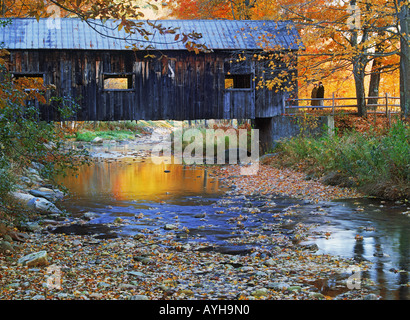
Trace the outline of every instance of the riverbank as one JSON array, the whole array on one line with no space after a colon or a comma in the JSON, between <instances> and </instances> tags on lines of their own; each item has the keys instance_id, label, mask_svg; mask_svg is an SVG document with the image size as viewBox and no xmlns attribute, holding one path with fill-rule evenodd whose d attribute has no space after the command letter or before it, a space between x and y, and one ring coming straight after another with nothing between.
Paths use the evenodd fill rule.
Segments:
<instances>
[{"instance_id":1,"label":"riverbank","mask_svg":"<svg viewBox=\"0 0 410 320\"><path fill-rule=\"evenodd\" d=\"M307 179L320 179L324 184L338 186L351 187L369 196L392 201L410 201L410 161L408 156L410 152L410 124L397 118L394 122L380 127L373 127L370 119L366 121L362 119L357 124L368 124L363 128L353 128L341 130L318 137L301 135L279 142L275 150L278 156L271 158L271 165L280 168L284 167L294 169L304 173ZM339 119L339 130L341 124Z\"/></svg>"},{"instance_id":2,"label":"riverbank","mask_svg":"<svg viewBox=\"0 0 410 320\"><path fill-rule=\"evenodd\" d=\"M234 165L218 167L216 166L211 169L226 186L233 189L235 193L243 195L265 195L274 194L291 197L304 200L317 202L322 201L329 201L339 199L348 199L364 197L364 195L352 188L334 186L326 185L317 180L305 180L306 176L304 173L285 168L277 168L270 165L259 164L257 174L247 175L240 175L242 167L238 165Z\"/></svg>"},{"instance_id":3,"label":"riverbank","mask_svg":"<svg viewBox=\"0 0 410 320\"><path fill-rule=\"evenodd\" d=\"M62 300L125 300L167 299L172 300L197 299L256 299L269 300L376 299L381 298L372 293L371 284L362 277L360 289L349 289L348 284L355 280L352 270L366 271L372 264L324 254L316 254L317 248L313 245L305 245L294 238L280 232L267 236L257 232L240 231L240 237L232 243L255 242L259 244L258 248L237 254L229 254L218 252L212 243L197 242L186 229L186 237L181 238L181 233L171 229L165 233L145 230L134 236L105 239L101 239L93 235L72 235L51 233L56 226L88 223L86 218L71 220L69 215L50 216L46 214L41 216L32 232L15 230L13 239L5 237L3 243L9 241L10 247L0 253L1 286L0 299L37 300L49 299ZM326 186L314 181L305 181L299 173L288 170L279 170L262 164L257 176L239 176L240 165L208 168L230 189L229 199L236 196L257 195L267 207L275 205L271 194L283 193L298 198L316 202L344 197L354 197L360 195L348 189ZM118 160L123 155L132 156L136 152L128 147L109 153L100 150L94 154L95 160L104 161ZM300 223L296 226L298 239L307 239L311 232L311 225ZM26 255L40 252L40 260L28 262ZM106 228L120 228L123 222L119 219L113 223L107 224ZM237 220L238 232L241 228L241 214ZM289 212L282 212L284 222ZM321 212L325 209L319 204L317 209ZM263 244L272 249L263 250ZM144 156L140 148L138 156Z\"/></svg>"},{"instance_id":4,"label":"riverbank","mask_svg":"<svg viewBox=\"0 0 410 320\"><path fill-rule=\"evenodd\" d=\"M363 270L369 268L366 264L327 255L314 255L314 247L283 246L284 240L279 237L269 239L261 238L260 241L274 241L278 243L277 249L269 252L255 252L243 255L231 255L214 252L211 245L176 241L175 235L171 232L161 241L155 234L139 234L132 238L97 239L92 236L78 236L37 232L31 234L25 242L19 245L20 249L11 255L1 256L0 299L42 300L47 299L109 300L113 299L132 300L167 299L171 300L190 299L289 299L294 300L309 299L376 299L363 278L360 289L350 290L346 282L352 275L349 271L354 266ZM27 254L46 250L46 260L30 266L18 264L19 259Z\"/></svg>"}]
</instances>

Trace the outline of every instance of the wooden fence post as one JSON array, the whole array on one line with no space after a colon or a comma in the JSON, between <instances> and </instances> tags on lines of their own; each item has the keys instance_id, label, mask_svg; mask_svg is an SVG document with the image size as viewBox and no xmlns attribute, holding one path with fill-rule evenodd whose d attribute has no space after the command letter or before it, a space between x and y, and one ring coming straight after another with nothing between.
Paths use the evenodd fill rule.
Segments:
<instances>
[{"instance_id":1,"label":"wooden fence post","mask_svg":"<svg viewBox=\"0 0 410 320\"><path fill-rule=\"evenodd\" d=\"M332 96L332 113L334 117L335 114L335 94L333 91Z\"/></svg>"},{"instance_id":2,"label":"wooden fence post","mask_svg":"<svg viewBox=\"0 0 410 320\"><path fill-rule=\"evenodd\" d=\"M388 117L388 93L385 93L385 103L386 113L386 117Z\"/></svg>"}]
</instances>

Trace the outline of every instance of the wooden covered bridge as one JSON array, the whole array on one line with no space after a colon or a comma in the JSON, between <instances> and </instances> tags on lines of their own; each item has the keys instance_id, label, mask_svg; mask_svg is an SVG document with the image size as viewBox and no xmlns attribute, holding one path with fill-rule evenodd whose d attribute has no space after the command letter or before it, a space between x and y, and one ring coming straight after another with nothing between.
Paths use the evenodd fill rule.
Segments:
<instances>
[{"instance_id":1,"label":"wooden covered bridge","mask_svg":"<svg viewBox=\"0 0 410 320\"><path fill-rule=\"evenodd\" d=\"M49 19L14 19L0 34L0 42L10 52L9 69L14 77L40 77L45 85L53 84L56 91L45 95L67 96L77 99L80 107L73 120L83 121L144 120L246 119L267 118L284 113L284 102L291 93L284 89L270 90L265 87L257 88L257 81L272 79L292 66L276 60L277 69L272 70L267 59L254 58L265 50L264 44L268 43L272 51L297 52L299 45L299 36L294 26L289 22L260 21L192 20L166 20L156 21L167 28L177 28L178 33L195 31L203 36L198 42L205 44L211 52L198 54L188 51L181 42L175 41L175 34L151 36L155 49L134 51L129 48L131 44L139 41L140 37L133 38L117 27L114 21L108 20L104 25L73 18L62 18L51 24ZM46 121L62 120L52 104L40 106L40 117Z\"/></svg>"}]
</instances>

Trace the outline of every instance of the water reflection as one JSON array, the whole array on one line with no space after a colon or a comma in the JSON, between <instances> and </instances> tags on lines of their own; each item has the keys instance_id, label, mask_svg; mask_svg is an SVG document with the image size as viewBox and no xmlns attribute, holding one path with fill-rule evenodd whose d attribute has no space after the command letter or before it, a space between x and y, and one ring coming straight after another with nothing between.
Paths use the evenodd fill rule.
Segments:
<instances>
[{"instance_id":1,"label":"water reflection","mask_svg":"<svg viewBox=\"0 0 410 320\"><path fill-rule=\"evenodd\" d=\"M400 213L408 209L393 204L381 206L376 200L356 200L314 204L287 198L275 198L275 208L266 208L263 201L249 197L245 202L242 197L230 198L230 205L220 214L221 208L214 204L224 196L217 179L201 168L189 167L169 164L155 165L147 160L138 161L134 158L123 159L99 161L88 167L81 167L77 178L69 176L63 181L73 195L64 203L68 212L78 212L93 211L100 215L90 223L100 223L111 222L118 216L129 222L119 232L126 234L136 233L145 228L160 229L167 223L188 226L192 234L216 243L224 242L227 238L240 236L241 232L235 224L229 222L230 218L248 215L248 219L243 222L244 229L251 232L262 233L261 225L269 226L278 222L274 217L282 215L289 207L298 205L297 215L285 218L291 220L294 227L298 222L318 224L318 235L312 239L319 247L317 254L330 254L362 261L367 260L373 262L373 267L362 276L373 280L377 292L385 299L398 300L410 300L409 280L410 218ZM249 214L249 206L261 208L258 214ZM311 214L319 207L326 211L325 215ZM197 217L206 212L206 220ZM354 210L360 206L364 211ZM322 235L329 232L328 238ZM289 234L293 233L290 226Z\"/></svg>"},{"instance_id":2,"label":"water reflection","mask_svg":"<svg viewBox=\"0 0 410 320\"><path fill-rule=\"evenodd\" d=\"M326 219L330 223L321 225L319 229L331 233L330 237L319 237L314 240L320 249L319 253L328 253L349 258L353 257L357 261L367 260L373 262L373 267L364 275L374 281L380 294L386 299L397 300L410 300L410 288L406 286L409 282L410 261L409 257L410 249L409 233L410 227L410 218L400 213L407 209L393 204L380 206L380 201L365 199L360 200L337 202L332 204ZM360 212L354 211L358 204L365 209ZM358 241L356 235L360 236Z\"/></svg>"},{"instance_id":3,"label":"water reflection","mask_svg":"<svg viewBox=\"0 0 410 320\"><path fill-rule=\"evenodd\" d=\"M131 200L136 201L161 201L194 195L198 195L215 194L219 192L219 188L218 180L208 174L206 170L199 168L188 167L180 165L168 164L154 165L149 160L139 161L133 161L135 159L125 158L123 159L97 162L89 166L83 166L78 173L77 177L70 176L64 179L64 183L74 197L106 202Z\"/></svg>"}]
</instances>

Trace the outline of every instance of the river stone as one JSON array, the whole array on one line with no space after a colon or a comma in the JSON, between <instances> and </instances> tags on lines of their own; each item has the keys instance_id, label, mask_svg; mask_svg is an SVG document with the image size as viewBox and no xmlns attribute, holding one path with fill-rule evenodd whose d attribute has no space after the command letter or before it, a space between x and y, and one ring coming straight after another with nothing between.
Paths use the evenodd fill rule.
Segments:
<instances>
[{"instance_id":1,"label":"river stone","mask_svg":"<svg viewBox=\"0 0 410 320\"><path fill-rule=\"evenodd\" d=\"M32 198L27 204L28 207L32 209L36 210L42 213L61 214L62 212L52 203L46 199L42 198Z\"/></svg>"},{"instance_id":2,"label":"river stone","mask_svg":"<svg viewBox=\"0 0 410 320\"><path fill-rule=\"evenodd\" d=\"M6 241L0 241L0 252L2 253L11 252L13 251L13 247L10 242Z\"/></svg>"},{"instance_id":3,"label":"river stone","mask_svg":"<svg viewBox=\"0 0 410 320\"><path fill-rule=\"evenodd\" d=\"M98 143L96 144L103 143L103 139L101 137L97 137L93 139L92 142L93 143Z\"/></svg>"},{"instance_id":4,"label":"river stone","mask_svg":"<svg viewBox=\"0 0 410 320\"><path fill-rule=\"evenodd\" d=\"M98 216L98 214L94 212L85 212L82 216L83 219L91 220L97 218Z\"/></svg>"},{"instance_id":5,"label":"river stone","mask_svg":"<svg viewBox=\"0 0 410 320\"><path fill-rule=\"evenodd\" d=\"M149 298L145 295L133 295L135 296L130 296L129 300L149 300Z\"/></svg>"},{"instance_id":6,"label":"river stone","mask_svg":"<svg viewBox=\"0 0 410 320\"><path fill-rule=\"evenodd\" d=\"M106 288L111 286L111 285L105 282L101 281L102 282L98 282L97 285L98 288Z\"/></svg>"},{"instance_id":7,"label":"river stone","mask_svg":"<svg viewBox=\"0 0 410 320\"><path fill-rule=\"evenodd\" d=\"M310 298L319 299L325 299L325 296L323 294L316 292L311 292L310 294L309 292L309 296Z\"/></svg>"},{"instance_id":8,"label":"river stone","mask_svg":"<svg viewBox=\"0 0 410 320\"><path fill-rule=\"evenodd\" d=\"M267 287L276 291L283 291L289 288L289 284L282 282L268 282L266 285Z\"/></svg>"},{"instance_id":9,"label":"river stone","mask_svg":"<svg viewBox=\"0 0 410 320\"><path fill-rule=\"evenodd\" d=\"M32 184L30 178L29 178L25 176L22 176L19 178L20 182L21 182L27 185L28 185Z\"/></svg>"},{"instance_id":10,"label":"river stone","mask_svg":"<svg viewBox=\"0 0 410 320\"><path fill-rule=\"evenodd\" d=\"M36 169L32 168L28 167L30 168L26 168L26 172L33 175L39 175L39 171Z\"/></svg>"},{"instance_id":11,"label":"river stone","mask_svg":"<svg viewBox=\"0 0 410 320\"><path fill-rule=\"evenodd\" d=\"M18 260L18 264L25 265L29 267L38 266L45 266L49 264L48 260L48 256L46 251L40 251L35 253L34 253L24 256Z\"/></svg>"},{"instance_id":12,"label":"river stone","mask_svg":"<svg viewBox=\"0 0 410 320\"><path fill-rule=\"evenodd\" d=\"M253 271L255 269L251 266L243 266L245 267L241 267L240 270L240 271L245 272Z\"/></svg>"},{"instance_id":13,"label":"river stone","mask_svg":"<svg viewBox=\"0 0 410 320\"><path fill-rule=\"evenodd\" d=\"M32 196L34 195L18 192L12 192L10 193L13 198L22 203L26 204L36 196Z\"/></svg>"},{"instance_id":14,"label":"river stone","mask_svg":"<svg viewBox=\"0 0 410 320\"><path fill-rule=\"evenodd\" d=\"M271 259L269 259L263 262L265 263L262 263L266 266L274 266L276 265L276 261L270 258Z\"/></svg>"},{"instance_id":15,"label":"river stone","mask_svg":"<svg viewBox=\"0 0 410 320\"><path fill-rule=\"evenodd\" d=\"M166 224L164 227L165 230L174 230L178 228L175 224Z\"/></svg>"},{"instance_id":16,"label":"river stone","mask_svg":"<svg viewBox=\"0 0 410 320\"><path fill-rule=\"evenodd\" d=\"M21 227L24 229L28 231L33 232L38 230L42 228L41 227L38 222L29 222L31 221L23 223L22 222Z\"/></svg>"},{"instance_id":17,"label":"river stone","mask_svg":"<svg viewBox=\"0 0 410 320\"><path fill-rule=\"evenodd\" d=\"M269 292L268 289L264 288L260 288L262 289L257 289L250 294L255 297L259 297L268 295Z\"/></svg>"},{"instance_id":18,"label":"river stone","mask_svg":"<svg viewBox=\"0 0 410 320\"><path fill-rule=\"evenodd\" d=\"M299 247L301 250L314 251L318 251L319 249L318 245L316 244L308 244L306 245L299 245Z\"/></svg>"},{"instance_id":19,"label":"river stone","mask_svg":"<svg viewBox=\"0 0 410 320\"><path fill-rule=\"evenodd\" d=\"M44 190L36 189L38 190L32 189L34 190L29 190L28 192L35 197L45 198L46 200L50 201L54 201L57 199L57 195L53 190L46 188L41 188Z\"/></svg>"},{"instance_id":20,"label":"river stone","mask_svg":"<svg viewBox=\"0 0 410 320\"><path fill-rule=\"evenodd\" d=\"M296 292L301 291L302 288L299 286L290 286L285 290L288 292Z\"/></svg>"},{"instance_id":21,"label":"river stone","mask_svg":"<svg viewBox=\"0 0 410 320\"><path fill-rule=\"evenodd\" d=\"M145 277L147 276L143 273L138 271L129 271L128 274L134 276L141 278L141 277Z\"/></svg>"}]
</instances>

